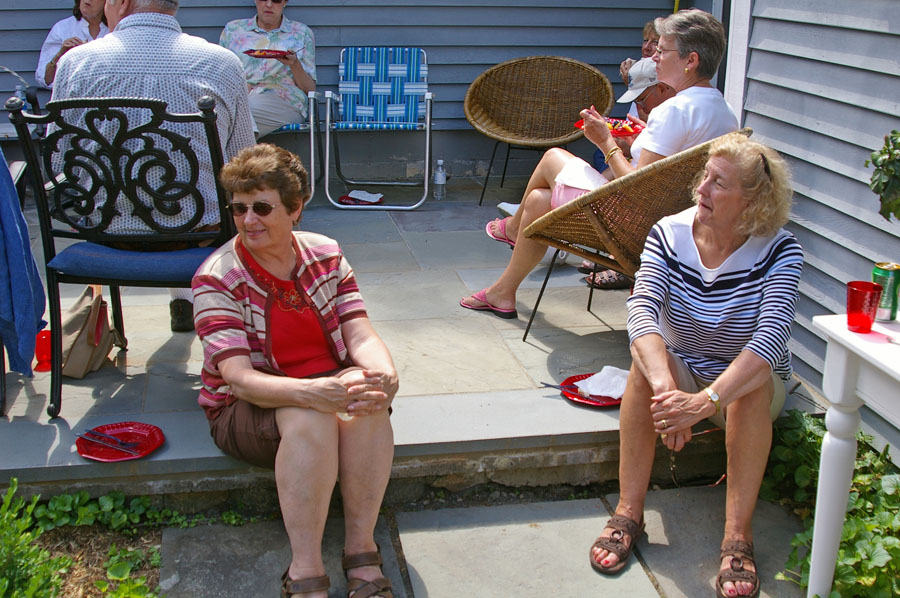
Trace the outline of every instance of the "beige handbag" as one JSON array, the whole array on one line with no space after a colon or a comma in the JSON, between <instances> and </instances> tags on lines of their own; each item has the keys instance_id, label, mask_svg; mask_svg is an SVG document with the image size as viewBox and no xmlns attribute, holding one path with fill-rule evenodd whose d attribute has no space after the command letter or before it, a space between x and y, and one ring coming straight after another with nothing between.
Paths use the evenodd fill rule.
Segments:
<instances>
[{"instance_id":1,"label":"beige handbag","mask_svg":"<svg viewBox=\"0 0 900 598\"><path fill-rule=\"evenodd\" d=\"M62 314L62 375L80 379L90 372L97 370L108 362L108 356L114 344L124 349L127 341L119 332L109 326L108 307L101 294L99 285L88 285L75 303Z\"/></svg>"}]
</instances>

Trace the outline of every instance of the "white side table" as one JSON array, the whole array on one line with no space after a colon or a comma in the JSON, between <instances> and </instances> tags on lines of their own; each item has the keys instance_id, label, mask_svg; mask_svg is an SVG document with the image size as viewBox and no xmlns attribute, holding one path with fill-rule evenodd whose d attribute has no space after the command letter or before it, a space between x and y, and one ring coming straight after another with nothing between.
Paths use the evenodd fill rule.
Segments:
<instances>
[{"instance_id":1,"label":"white side table","mask_svg":"<svg viewBox=\"0 0 900 598\"><path fill-rule=\"evenodd\" d=\"M876 323L868 334L851 333L847 328L845 314L813 317L813 324L826 336L827 346L823 380L823 393L831 404L826 414L827 431L822 446L811 558L810 581L806 598L818 595L825 598L831 590L842 528L845 517L857 446L856 437L860 422L859 409L864 403L894 426L900 428L900 345L891 343L889 337L900 342L900 322Z\"/></svg>"}]
</instances>

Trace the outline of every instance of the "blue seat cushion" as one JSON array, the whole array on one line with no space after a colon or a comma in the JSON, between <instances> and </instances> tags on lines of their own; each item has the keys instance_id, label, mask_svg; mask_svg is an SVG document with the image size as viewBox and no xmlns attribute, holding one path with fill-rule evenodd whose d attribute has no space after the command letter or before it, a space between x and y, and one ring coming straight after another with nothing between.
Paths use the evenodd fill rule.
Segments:
<instances>
[{"instance_id":1,"label":"blue seat cushion","mask_svg":"<svg viewBox=\"0 0 900 598\"><path fill-rule=\"evenodd\" d=\"M168 282L181 281L189 283L200 265L217 248L213 247L192 248L174 251L146 252L117 249L88 242L79 242L68 247L55 256L49 263L48 267L63 275L132 281Z\"/></svg>"}]
</instances>

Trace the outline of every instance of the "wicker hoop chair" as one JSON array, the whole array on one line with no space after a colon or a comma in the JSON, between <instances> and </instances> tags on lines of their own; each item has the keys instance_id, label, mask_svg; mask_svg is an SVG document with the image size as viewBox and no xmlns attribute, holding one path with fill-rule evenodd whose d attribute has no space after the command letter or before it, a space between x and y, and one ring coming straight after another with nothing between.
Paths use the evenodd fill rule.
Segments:
<instances>
[{"instance_id":1,"label":"wicker hoop chair","mask_svg":"<svg viewBox=\"0 0 900 598\"><path fill-rule=\"evenodd\" d=\"M579 111L592 105L602 114L607 115L614 103L613 88L606 76L595 67L574 59L556 56L532 56L512 59L491 67L479 75L470 86L464 99L464 111L469 122L477 130L496 141L479 203L481 205L497 148L501 142L508 144L506 159L508 163L509 148L543 150L557 146L563 146L583 136L583 131L572 126L579 118ZM505 179L506 167L505 163L501 187Z\"/></svg>"},{"instance_id":2,"label":"wicker hoop chair","mask_svg":"<svg viewBox=\"0 0 900 598\"><path fill-rule=\"evenodd\" d=\"M550 265L523 338L528 334L559 251L564 251L588 260L602 267L611 269L633 278L640 265L640 256L651 227L663 217L674 214L693 205L692 192L694 181L705 165L709 148L715 139L655 162L595 189L537 219L525 229L524 235L557 248ZM739 132L749 137L753 129L745 128ZM587 306L590 310L593 291L592 285Z\"/></svg>"}]
</instances>

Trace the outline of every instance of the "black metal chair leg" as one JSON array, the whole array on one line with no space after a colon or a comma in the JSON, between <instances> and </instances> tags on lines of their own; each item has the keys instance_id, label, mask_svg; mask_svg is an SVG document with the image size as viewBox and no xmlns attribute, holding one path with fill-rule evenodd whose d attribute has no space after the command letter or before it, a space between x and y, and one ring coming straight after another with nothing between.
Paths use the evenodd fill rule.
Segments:
<instances>
[{"instance_id":1,"label":"black metal chair leg","mask_svg":"<svg viewBox=\"0 0 900 598\"><path fill-rule=\"evenodd\" d=\"M594 294L594 285L590 282L588 283L589 289L589 296L587 306L587 311L591 311L593 292ZM598 264L594 263L592 274L590 275L592 281L596 279L596 275L598 271Z\"/></svg>"},{"instance_id":2,"label":"black metal chair leg","mask_svg":"<svg viewBox=\"0 0 900 598\"><path fill-rule=\"evenodd\" d=\"M511 145L507 144L507 149L503 172L502 174L500 186L502 188L504 184L505 180L505 176L507 171L509 157L510 155Z\"/></svg>"},{"instance_id":3,"label":"black metal chair leg","mask_svg":"<svg viewBox=\"0 0 900 598\"><path fill-rule=\"evenodd\" d=\"M62 339L61 316L59 289L59 284L54 274L48 268L47 275L47 287L48 303L50 314L51 338L51 377L50 400L47 410L49 417L54 418L58 416L61 408L62 362Z\"/></svg>"},{"instance_id":4,"label":"black metal chair leg","mask_svg":"<svg viewBox=\"0 0 900 598\"><path fill-rule=\"evenodd\" d=\"M554 266L557 258L561 250L557 249L553 255L547 272L538 296L528 323L523 336L522 340L525 341L529 332L538 309L540 303Z\"/></svg>"},{"instance_id":5,"label":"black metal chair leg","mask_svg":"<svg viewBox=\"0 0 900 598\"><path fill-rule=\"evenodd\" d=\"M121 334L123 339L125 338L123 313L122 311L120 287L118 286L110 286L110 298L113 314L113 326Z\"/></svg>"},{"instance_id":6,"label":"black metal chair leg","mask_svg":"<svg viewBox=\"0 0 900 598\"><path fill-rule=\"evenodd\" d=\"M491 171L495 156L496 151L501 141L496 141L493 149L491 158L489 166L487 170L483 187L479 201L479 206L481 206L483 201L484 195L487 187L488 181Z\"/></svg>"}]
</instances>

